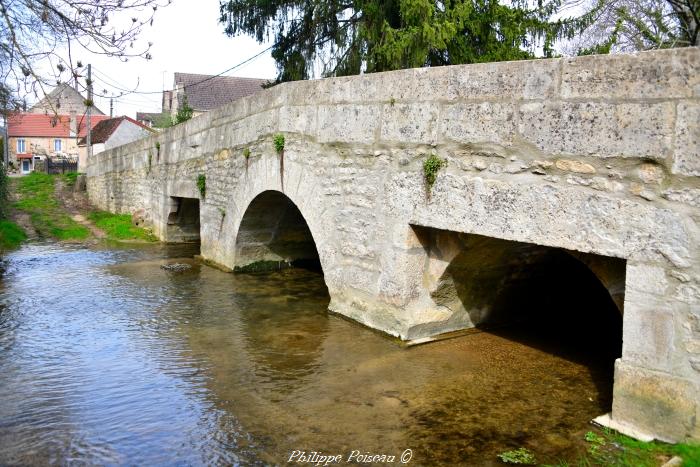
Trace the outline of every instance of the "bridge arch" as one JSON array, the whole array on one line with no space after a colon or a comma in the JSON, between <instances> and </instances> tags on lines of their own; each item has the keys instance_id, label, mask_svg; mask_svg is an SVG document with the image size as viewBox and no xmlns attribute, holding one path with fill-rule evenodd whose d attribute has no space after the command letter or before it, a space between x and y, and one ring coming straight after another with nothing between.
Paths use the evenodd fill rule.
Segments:
<instances>
[{"instance_id":1,"label":"bridge arch","mask_svg":"<svg viewBox=\"0 0 700 467\"><path fill-rule=\"evenodd\" d=\"M250 272L281 269L289 267L302 267L323 272L318 248L307 219L293 200L284 193L276 190L265 190L256 195L249 203L239 223L235 240L234 271Z\"/></svg>"}]
</instances>

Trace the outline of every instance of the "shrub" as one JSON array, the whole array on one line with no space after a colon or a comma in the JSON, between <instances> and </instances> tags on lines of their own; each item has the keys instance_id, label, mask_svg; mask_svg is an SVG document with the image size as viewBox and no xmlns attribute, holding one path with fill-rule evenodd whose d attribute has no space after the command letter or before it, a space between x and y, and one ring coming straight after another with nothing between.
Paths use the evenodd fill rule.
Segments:
<instances>
[{"instance_id":1,"label":"shrub","mask_svg":"<svg viewBox=\"0 0 700 467\"><path fill-rule=\"evenodd\" d=\"M7 211L9 202L9 179L6 174L6 169L3 163L0 161L0 219L3 219L7 217L8 213Z\"/></svg>"}]
</instances>

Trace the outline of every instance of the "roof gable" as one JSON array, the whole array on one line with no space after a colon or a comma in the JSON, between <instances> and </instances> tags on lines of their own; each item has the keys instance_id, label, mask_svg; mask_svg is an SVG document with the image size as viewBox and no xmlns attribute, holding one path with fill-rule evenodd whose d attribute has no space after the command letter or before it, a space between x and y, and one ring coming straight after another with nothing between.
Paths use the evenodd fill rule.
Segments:
<instances>
[{"instance_id":1,"label":"roof gable","mask_svg":"<svg viewBox=\"0 0 700 467\"><path fill-rule=\"evenodd\" d=\"M119 127L124 122L135 125L148 131L155 134L154 130L127 116L121 116L114 118L109 118L102 120L96 125L93 128L91 136L91 144L95 144L106 143ZM78 143L80 145L86 144L86 138L82 137Z\"/></svg>"},{"instance_id":2,"label":"roof gable","mask_svg":"<svg viewBox=\"0 0 700 467\"><path fill-rule=\"evenodd\" d=\"M85 113L87 109L85 105L85 97L67 83L64 83L57 86L43 98L29 109L29 113L42 114L69 114L72 110L79 114ZM92 109L94 115L105 115L101 110L93 106Z\"/></svg>"}]
</instances>

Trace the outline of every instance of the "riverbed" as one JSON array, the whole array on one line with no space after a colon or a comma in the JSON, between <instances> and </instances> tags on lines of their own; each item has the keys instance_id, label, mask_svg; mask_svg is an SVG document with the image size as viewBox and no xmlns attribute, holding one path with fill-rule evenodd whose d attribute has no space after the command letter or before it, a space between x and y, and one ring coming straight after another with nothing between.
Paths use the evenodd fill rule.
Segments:
<instances>
[{"instance_id":1,"label":"riverbed","mask_svg":"<svg viewBox=\"0 0 700 467\"><path fill-rule=\"evenodd\" d=\"M574 349L560 351L520 329L476 332L455 338L412 347L326 311L329 299L321 274L299 269L260 274L228 274L191 260L196 251L188 246L89 247L49 244L29 244L3 258L0 273L0 464L265 465L286 463L295 451L347 457L353 454L394 456L397 466L402 455L410 455L410 465L502 465L496 454L521 447L531 450L542 464L576 459L586 447L582 440L591 419L611 409L612 360ZM193 266L184 272L162 270L161 265L176 262Z\"/></svg>"}]
</instances>

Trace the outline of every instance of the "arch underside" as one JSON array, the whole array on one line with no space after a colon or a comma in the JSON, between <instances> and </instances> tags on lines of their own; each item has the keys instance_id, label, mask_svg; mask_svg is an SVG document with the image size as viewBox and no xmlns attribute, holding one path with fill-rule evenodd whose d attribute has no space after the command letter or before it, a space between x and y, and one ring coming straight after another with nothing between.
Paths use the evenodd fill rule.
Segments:
<instances>
[{"instance_id":1,"label":"arch underside","mask_svg":"<svg viewBox=\"0 0 700 467\"><path fill-rule=\"evenodd\" d=\"M234 272L249 272L279 269L294 266L320 270L320 261L314 240L306 220L296 205L283 193L275 191L264 191L252 200L242 219L237 234Z\"/></svg>"},{"instance_id":2,"label":"arch underside","mask_svg":"<svg viewBox=\"0 0 700 467\"><path fill-rule=\"evenodd\" d=\"M466 315L471 325L497 324L528 318L551 307L560 307L563 314L577 309L581 313L587 306L594 311L602 307L613 310L619 317L623 312L626 262L621 259L520 242L422 227L412 227L426 250L427 260L425 283L434 304L450 309L453 313Z\"/></svg>"}]
</instances>

